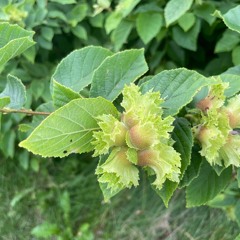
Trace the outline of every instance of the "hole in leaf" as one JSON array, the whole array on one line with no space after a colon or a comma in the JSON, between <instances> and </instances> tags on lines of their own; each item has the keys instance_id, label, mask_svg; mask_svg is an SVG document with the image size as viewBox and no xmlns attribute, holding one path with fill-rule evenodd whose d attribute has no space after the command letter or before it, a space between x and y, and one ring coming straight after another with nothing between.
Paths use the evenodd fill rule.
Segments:
<instances>
[{"instance_id":1,"label":"hole in leaf","mask_svg":"<svg viewBox=\"0 0 240 240\"><path fill-rule=\"evenodd\" d=\"M66 154L67 152L67 150L64 150L63 153Z\"/></svg>"}]
</instances>

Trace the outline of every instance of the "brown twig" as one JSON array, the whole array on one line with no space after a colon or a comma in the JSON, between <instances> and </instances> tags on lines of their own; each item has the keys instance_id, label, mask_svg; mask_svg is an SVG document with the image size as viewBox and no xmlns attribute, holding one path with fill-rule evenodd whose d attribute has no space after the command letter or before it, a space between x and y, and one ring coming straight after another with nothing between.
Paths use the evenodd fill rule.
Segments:
<instances>
[{"instance_id":1,"label":"brown twig","mask_svg":"<svg viewBox=\"0 0 240 240\"><path fill-rule=\"evenodd\" d=\"M0 109L0 112L4 114L15 113L20 113L30 115L43 115L47 116L51 114L51 112L42 112L34 111L26 109L12 109L2 108L4 109Z\"/></svg>"}]
</instances>

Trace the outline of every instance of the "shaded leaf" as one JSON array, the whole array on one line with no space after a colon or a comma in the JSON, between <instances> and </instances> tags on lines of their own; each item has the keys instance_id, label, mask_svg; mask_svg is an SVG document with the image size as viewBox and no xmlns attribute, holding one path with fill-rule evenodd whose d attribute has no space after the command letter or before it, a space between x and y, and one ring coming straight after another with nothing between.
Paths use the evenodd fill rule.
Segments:
<instances>
[{"instance_id":1,"label":"shaded leaf","mask_svg":"<svg viewBox=\"0 0 240 240\"><path fill-rule=\"evenodd\" d=\"M239 5L235 7L234 7L224 14L223 14L219 11L215 11L214 16L218 16L218 17L222 18L222 19L226 26L230 29L238 32L239 34L240 32L240 7Z\"/></svg>"},{"instance_id":2,"label":"shaded leaf","mask_svg":"<svg viewBox=\"0 0 240 240\"><path fill-rule=\"evenodd\" d=\"M192 131L190 127L190 123L184 118L178 118L174 121L173 126L174 124L174 129L172 133L172 138L175 142L173 146L177 152L181 153L181 174L180 178L182 178L186 170L190 163L191 156L193 143L193 138Z\"/></svg>"},{"instance_id":3,"label":"shaded leaf","mask_svg":"<svg viewBox=\"0 0 240 240\"><path fill-rule=\"evenodd\" d=\"M237 199L234 195L232 195L226 194L225 192L223 193L218 194L215 198L209 201L207 205L211 207L218 208L223 208L223 209L227 207L231 207L231 205L236 205Z\"/></svg>"},{"instance_id":4,"label":"shaded leaf","mask_svg":"<svg viewBox=\"0 0 240 240\"><path fill-rule=\"evenodd\" d=\"M21 80L16 77L9 74L7 77L7 83L5 88L1 94L0 92L0 98L10 97L10 102L6 107L10 108L19 109L23 106L26 100L26 91L25 87L22 83Z\"/></svg>"},{"instance_id":5,"label":"shaded leaf","mask_svg":"<svg viewBox=\"0 0 240 240\"><path fill-rule=\"evenodd\" d=\"M186 191L186 195L187 207L199 206L205 204L210 200L211 200L226 187L229 182L230 182L232 174L232 168L230 167L226 169L222 172L220 176L218 176L211 166L206 162L208 161L204 161L201 167L201 169L198 177L193 180L187 188Z\"/></svg>"},{"instance_id":6,"label":"shaded leaf","mask_svg":"<svg viewBox=\"0 0 240 240\"><path fill-rule=\"evenodd\" d=\"M240 46L238 46L234 48L232 52L232 61L235 66L238 65L240 65Z\"/></svg>"},{"instance_id":7,"label":"shaded leaf","mask_svg":"<svg viewBox=\"0 0 240 240\"><path fill-rule=\"evenodd\" d=\"M237 178L238 186L240 189L240 168L238 168L237 171Z\"/></svg>"},{"instance_id":8,"label":"shaded leaf","mask_svg":"<svg viewBox=\"0 0 240 240\"><path fill-rule=\"evenodd\" d=\"M213 14L215 10L215 5L210 2L202 2L202 4L199 4L195 6L194 10L194 14L200 18L204 19L205 21L209 23L209 25L212 25L214 22L216 18Z\"/></svg>"},{"instance_id":9,"label":"shaded leaf","mask_svg":"<svg viewBox=\"0 0 240 240\"><path fill-rule=\"evenodd\" d=\"M87 16L88 6L88 5L84 3L83 4L79 3L81 4L78 4L73 8L66 14L67 20L70 24L74 27L80 22Z\"/></svg>"},{"instance_id":10,"label":"shaded leaf","mask_svg":"<svg viewBox=\"0 0 240 240\"><path fill-rule=\"evenodd\" d=\"M122 46L126 41L127 43L127 39L133 27L134 26L132 22L125 20L124 19L112 33L111 35L111 39L114 44L114 49L117 51L122 48Z\"/></svg>"},{"instance_id":11,"label":"shaded leaf","mask_svg":"<svg viewBox=\"0 0 240 240\"><path fill-rule=\"evenodd\" d=\"M163 17L161 13L153 12L147 12L145 13L140 13L137 18L136 21L136 25L137 31L140 37L145 44L146 44L152 40L158 33L163 25Z\"/></svg>"},{"instance_id":12,"label":"shaded leaf","mask_svg":"<svg viewBox=\"0 0 240 240\"><path fill-rule=\"evenodd\" d=\"M191 162L190 164L184 173L183 177L179 184L179 188L181 188L189 185L192 181L194 179L198 177L200 170L203 158L200 154L199 151L200 150L199 147L194 146L192 150L191 157Z\"/></svg>"},{"instance_id":13,"label":"shaded leaf","mask_svg":"<svg viewBox=\"0 0 240 240\"><path fill-rule=\"evenodd\" d=\"M196 51L197 49L197 40L200 30L201 25L199 20L198 19L195 23L195 24L190 30L186 32L179 27L180 26L175 26L172 31L173 31L173 38L176 43L180 46L184 48L189 50Z\"/></svg>"},{"instance_id":14,"label":"shaded leaf","mask_svg":"<svg viewBox=\"0 0 240 240\"><path fill-rule=\"evenodd\" d=\"M236 205L235 206L235 211L234 211L236 218L236 220L238 224L239 227L240 225L240 200L238 200Z\"/></svg>"},{"instance_id":15,"label":"shaded leaf","mask_svg":"<svg viewBox=\"0 0 240 240\"><path fill-rule=\"evenodd\" d=\"M53 103L56 108L62 107L63 106L72 100L79 98L81 98L80 94L74 91L69 88L62 85L54 80L53 81L53 92L52 96L53 100Z\"/></svg>"},{"instance_id":16,"label":"shaded leaf","mask_svg":"<svg viewBox=\"0 0 240 240\"><path fill-rule=\"evenodd\" d=\"M107 33L109 33L113 30L118 27L118 26L122 20L124 18L129 14L140 1L141 0L121 0L116 7L115 11L110 14L106 20L105 27Z\"/></svg>"},{"instance_id":17,"label":"shaded leaf","mask_svg":"<svg viewBox=\"0 0 240 240\"><path fill-rule=\"evenodd\" d=\"M214 53L226 52L231 51L240 41L240 37L239 33L237 33L228 29L223 33L223 35L218 41L215 47Z\"/></svg>"}]
</instances>

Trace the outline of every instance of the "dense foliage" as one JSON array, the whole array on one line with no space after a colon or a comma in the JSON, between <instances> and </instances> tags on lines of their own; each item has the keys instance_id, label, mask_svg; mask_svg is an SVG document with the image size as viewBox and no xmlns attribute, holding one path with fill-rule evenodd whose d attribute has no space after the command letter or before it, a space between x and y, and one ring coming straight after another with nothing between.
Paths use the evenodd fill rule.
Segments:
<instances>
[{"instance_id":1,"label":"dense foliage","mask_svg":"<svg viewBox=\"0 0 240 240\"><path fill-rule=\"evenodd\" d=\"M2 177L0 197L2 203L10 201L8 215L0 225L4 239L13 237L8 231L4 232L9 220L14 216L17 222L28 211L22 206L29 204L29 216L33 221L22 227L22 239L29 238L30 233L36 237L48 239L109 239L107 224L97 221L89 225L98 213L89 208L97 208L102 200L106 202L123 197L137 196L136 203L139 196L159 204L158 195L166 206L174 195L182 197L182 191L186 192L186 206L191 207L203 205L224 209L230 219L240 225L240 202L239 197L240 167L240 94L240 1L166 0L151 1L129 0L114 1L106 0L91 1L61 0L31 0L15 1L5 0L0 2L0 130L1 173ZM169 233L149 234L150 239L166 237ZM233 232L226 239L235 239L238 230L228 229ZM83 204L95 198L96 206ZM110 215L106 205L100 210ZM126 204L119 199L118 207ZM221 233L216 233L215 239L220 239ZM136 235L131 239L145 239ZM97 179L101 188L95 187ZM129 237L123 234L117 238ZM181 234L172 237L183 238ZM11 191L6 185L9 181Z\"/></svg>"}]
</instances>

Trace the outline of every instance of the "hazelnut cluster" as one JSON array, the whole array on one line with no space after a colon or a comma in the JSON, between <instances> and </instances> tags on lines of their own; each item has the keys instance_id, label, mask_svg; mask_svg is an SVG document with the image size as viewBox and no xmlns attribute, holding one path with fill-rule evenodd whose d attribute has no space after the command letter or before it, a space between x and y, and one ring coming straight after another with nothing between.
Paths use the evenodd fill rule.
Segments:
<instances>
[{"instance_id":1,"label":"hazelnut cluster","mask_svg":"<svg viewBox=\"0 0 240 240\"><path fill-rule=\"evenodd\" d=\"M163 101L160 97L160 92L149 92L142 94L138 86L131 84L130 86L126 86L123 91L123 100L121 104L124 110L118 119L111 115L105 115L99 116L99 125L102 131L96 131L93 135L95 139L92 143L94 144L95 148L94 156L104 155L108 156L105 162L99 164L96 170L98 176L98 181L106 186L109 191L113 193L117 193L124 188L129 188L133 186L137 186L139 181L139 166L147 169L150 175L156 174L156 179L152 184L158 189L162 189L162 185L166 179L173 181L178 182L179 178L181 161L179 153L176 152L172 146L172 141L169 134L173 129L172 123L174 118L170 116L162 118L163 111L160 105Z\"/></svg>"},{"instance_id":2,"label":"hazelnut cluster","mask_svg":"<svg viewBox=\"0 0 240 240\"><path fill-rule=\"evenodd\" d=\"M237 95L229 100L226 105L224 105L225 101L224 90L229 86L225 83L219 83L211 86L209 93L207 97L198 102L197 107L201 112L201 119L199 124L192 129L197 139L201 143L202 150L200 151L201 155L205 157L211 165L217 164L218 165L228 167L229 165L240 166L240 132L237 130L240 126L240 95Z\"/></svg>"}]
</instances>

